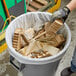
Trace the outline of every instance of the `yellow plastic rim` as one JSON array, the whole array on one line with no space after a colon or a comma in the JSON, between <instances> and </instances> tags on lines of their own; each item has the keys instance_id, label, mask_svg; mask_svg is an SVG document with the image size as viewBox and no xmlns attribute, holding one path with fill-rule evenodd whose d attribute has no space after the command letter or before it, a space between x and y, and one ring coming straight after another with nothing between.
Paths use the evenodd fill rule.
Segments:
<instances>
[{"instance_id":1,"label":"yellow plastic rim","mask_svg":"<svg viewBox=\"0 0 76 76\"><path fill-rule=\"evenodd\" d=\"M6 48L7 50L7 44L5 43L1 46L0 47L0 53L2 53Z\"/></svg>"},{"instance_id":2,"label":"yellow plastic rim","mask_svg":"<svg viewBox=\"0 0 76 76\"><path fill-rule=\"evenodd\" d=\"M54 0L57 2L56 5L55 5L51 8L47 10L47 11L52 13L58 9L59 9L59 8L61 4L61 0Z\"/></svg>"},{"instance_id":3,"label":"yellow plastic rim","mask_svg":"<svg viewBox=\"0 0 76 76\"><path fill-rule=\"evenodd\" d=\"M10 17L6 19L2 29L2 32L0 34L0 41L2 41L5 37L5 31L3 31L5 27L8 20L12 18L17 18L15 16L11 15ZM6 42L1 46L0 47L0 53L2 53L6 48L7 50L7 46Z\"/></svg>"}]
</instances>

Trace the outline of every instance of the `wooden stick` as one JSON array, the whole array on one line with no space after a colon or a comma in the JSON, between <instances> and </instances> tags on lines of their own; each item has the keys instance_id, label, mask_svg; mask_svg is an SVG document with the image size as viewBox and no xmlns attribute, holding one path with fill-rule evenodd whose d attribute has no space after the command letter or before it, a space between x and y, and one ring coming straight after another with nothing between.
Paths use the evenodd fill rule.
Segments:
<instances>
[{"instance_id":1,"label":"wooden stick","mask_svg":"<svg viewBox=\"0 0 76 76\"><path fill-rule=\"evenodd\" d=\"M32 39L26 51L26 55L30 55L29 54L33 48L35 44L36 40L34 39L36 39L45 34L46 34L46 31L38 35L34 38Z\"/></svg>"},{"instance_id":2,"label":"wooden stick","mask_svg":"<svg viewBox=\"0 0 76 76\"><path fill-rule=\"evenodd\" d=\"M32 40L29 45L26 51L26 56L28 56L30 52L31 52L34 47L36 40L32 39Z\"/></svg>"},{"instance_id":3,"label":"wooden stick","mask_svg":"<svg viewBox=\"0 0 76 76\"><path fill-rule=\"evenodd\" d=\"M25 36L23 35L25 34L21 34L22 37L25 42L25 44L26 42L28 46L29 43Z\"/></svg>"},{"instance_id":4,"label":"wooden stick","mask_svg":"<svg viewBox=\"0 0 76 76\"><path fill-rule=\"evenodd\" d=\"M36 39L40 37L45 34L46 34L46 31L44 31L44 32L36 36L34 39Z\"/></svg>"}]
</instances>

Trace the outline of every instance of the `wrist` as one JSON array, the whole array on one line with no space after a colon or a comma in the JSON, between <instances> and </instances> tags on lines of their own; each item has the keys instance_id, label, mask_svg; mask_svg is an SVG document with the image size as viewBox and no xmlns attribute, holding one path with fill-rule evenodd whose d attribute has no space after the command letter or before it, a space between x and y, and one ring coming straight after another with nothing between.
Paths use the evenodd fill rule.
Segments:
<instances>
[{"instance_id":1,"label":"wrist","mask_svg":"<svg viewBox=\"0 0 76 76\"><path fill-rule=\"evenodd\" d=\"M70 6L68 5L65 7L69 8L69 9L71 12L73 8Z\"/></svg>"},{"instance_id":2,"label":"wrist","mask_svg":"<svg viewBox=\"0 0 76 76\"><path fill-rule=\"evenodd\" d=\"M71 11L75 9L76 7L76 0L71 0L71 1L67 6L70 10Z\"/></svg>"}]
</instances>

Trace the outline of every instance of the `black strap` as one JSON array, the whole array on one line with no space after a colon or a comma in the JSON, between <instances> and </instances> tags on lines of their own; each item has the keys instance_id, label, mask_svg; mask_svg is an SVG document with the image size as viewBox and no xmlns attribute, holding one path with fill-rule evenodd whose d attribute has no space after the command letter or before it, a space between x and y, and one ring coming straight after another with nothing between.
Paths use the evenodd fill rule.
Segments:
<instances>
[{"instance_id":1,"label":"black strap","mask_svg":"<svg viewBox=\"0 0 76 76\"><path fill-rule=\"evenodd\" d=\"M65 22L70 12L71 12L69 8L68 7L64 7L63 10L64 12L65 10L65 14L66 16L62 18L63 22Z\"/></svg>"},{"instance_id":2,"label":"black strap","mask_svg":"<svg viewBox=\"0 0 76 76\"><path fill-rule=\"evenodd\" d=\"M64 7L63 9L66 13L67 16L70 12L71 12L69 8L68 7Z\"/></svg>"}]
</instances>

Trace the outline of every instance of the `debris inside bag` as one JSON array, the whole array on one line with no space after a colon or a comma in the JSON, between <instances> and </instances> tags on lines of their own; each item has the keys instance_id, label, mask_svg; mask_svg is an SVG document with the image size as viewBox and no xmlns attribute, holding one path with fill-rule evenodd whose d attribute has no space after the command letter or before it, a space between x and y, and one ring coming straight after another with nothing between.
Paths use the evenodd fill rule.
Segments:
<instances>
[{"instance_id":1,"label":"debris inside bag","mask_svg":"<svg viewBox=\"0 0 76 76\"><path fill-rule=\"evenodd\" d=\"M53 36L45 36L47 37L37 39L37 40L42 42L47 43L55 47L61 46L60 45L64 42L65 42L64 36L61 34L57 34Z\"/></svg>"},{"instance_id":2,"label":"debris inside bag","mask_svg":"<svg viewBox=\"0 0 76 76\"><path fill-rule=\"evenodd\" d=\"M13 48L15 48L15 50L24 56L30 57L33 58L43 58L55 55L60 52L60 45L62 47L65 41L65 39L63 35L64 34L58 34L57 31L61 28L62 24L63 23L58 20L56 20L52 23L50 22L46 22L44 26L41 30L37 31L33 29L35 28L30 28L26 30L23 28L17 28L14 33L13 40Z\"/></svg>"},{"instance_id":3,"label":"debris inside bag","mask_svg":"<svg viewBox=\"0 0 76 76\"><path fill-rule=\"evenodd\" d=\"M26 51L27 47L26 45L25 47L19 50L18 52L25 56L26 55Z\"/></svg>"},{"instance_id":4,"label":"debris inside bag","mask_svg":"<svg viewBox=\"0 0 76 76\"><path fill-rule=\"evenodd\" d=\"M30 29L25 30L25 35L27 39L28 40L32 39L34 36L35 32L33 28L28 28Z\"/></svg>"},{"instance_id":5,"label":"debris inside bag","mask_svg":"<svg viewBox=\"0 0 76 76\"><path fill-rule=\"evenodd\" d=\"M48 43L44 43L37 41L36 40L35 45L34 47L28 55L29 57L36 58L41 58L50 56L55 55L61 50L53 46L46 44Z\"/></svg>"}]
</instances>

